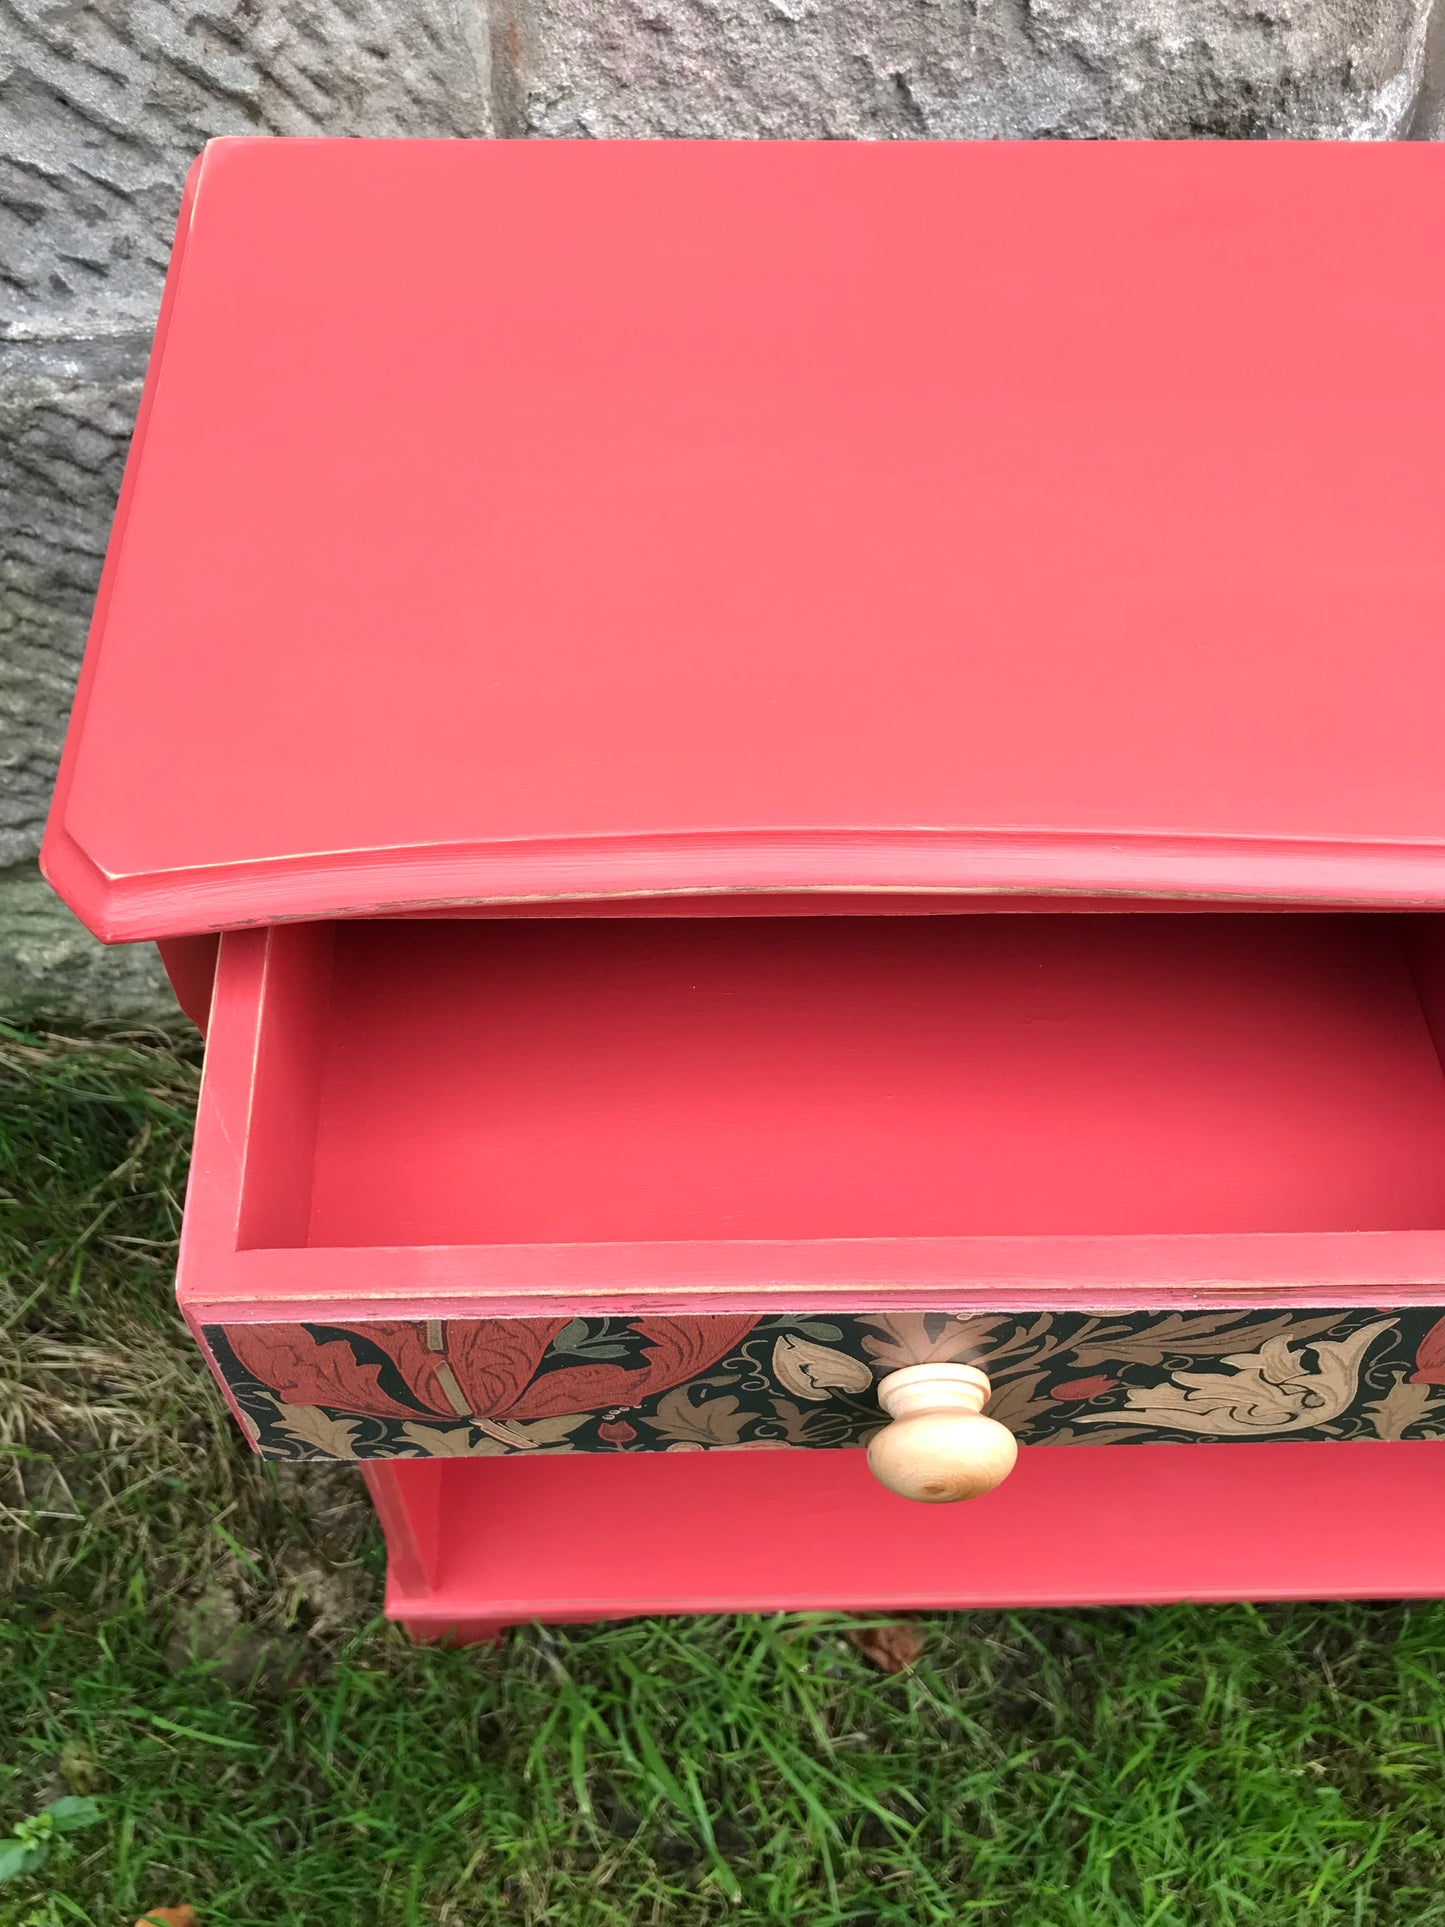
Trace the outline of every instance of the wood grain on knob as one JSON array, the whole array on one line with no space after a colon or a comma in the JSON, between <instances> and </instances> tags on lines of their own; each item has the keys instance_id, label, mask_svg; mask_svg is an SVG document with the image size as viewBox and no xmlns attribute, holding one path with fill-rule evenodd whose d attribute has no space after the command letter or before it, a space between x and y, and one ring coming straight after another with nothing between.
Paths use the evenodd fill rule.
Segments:
<instances>
[{"instance_id":1,"label":"wood grain on knob","mask_svg":"<svg viewBox=\"0 0 1445 1927\"><path fill-rule=\"evenodd\" d=\"M868 1447L869 1468L883 1485L900 1496L926 1503L948 1503L975 1498L993 1489L1013 1470L1018 1448L1011 1431L981 1412L992 1388L986 1374L970 1365L921 1363L885 1376L878 1385L879 1402L892 1421L875 1436Z\"/></svg>"}]
</instances>

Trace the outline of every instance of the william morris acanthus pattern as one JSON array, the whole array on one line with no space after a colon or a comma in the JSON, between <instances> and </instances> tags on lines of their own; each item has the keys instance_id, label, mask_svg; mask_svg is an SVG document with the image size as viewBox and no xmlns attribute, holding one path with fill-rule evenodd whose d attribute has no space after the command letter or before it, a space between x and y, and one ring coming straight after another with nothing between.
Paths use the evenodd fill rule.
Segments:
<instances>
[{"instance_id":1,"label":"william morris acanthus pattern","mask_svg":"<svg viewBox=\"0 0 1445 1927\"><path fill-rule=\"evenodd\" d=\"M206 1328L205 1339L260 1451L276 1458L478 1456L531 1452L859 1446L881 1425L874 1381L903 1365L942 1360L984 1364L995 1385L989 1411L1029 1445L1306 1438L1352 1440L1445 1437L1445 1317L1440 1310L1340 1311L1287 1310L1109 1313L1046 1312L959 1317L933 1312L673 1318L652 1316L325 1324L241 1324Z\"/></svg>"}]
</instances>

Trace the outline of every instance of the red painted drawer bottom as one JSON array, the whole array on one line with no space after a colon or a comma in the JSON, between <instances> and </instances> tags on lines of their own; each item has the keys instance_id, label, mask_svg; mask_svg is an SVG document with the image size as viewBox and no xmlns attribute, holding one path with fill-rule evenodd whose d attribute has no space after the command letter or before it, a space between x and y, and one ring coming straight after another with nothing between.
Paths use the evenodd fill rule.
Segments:
<instances>
[{"instance_id":1,"label":"red painted drawer bottom","mask_svg":"<svg viewBox=\"0 0 1445 1927\"><path fill-rule=\"evenodd\" d=\"M1206 1450L1162 1443L1109 1452L1025 1451L1015 1474L997 1493L966 1507L926 1508L897 1500L869 1481L857 1452L754 1453L374 1463L365 1472L385 1528L391 1557L387 1611L418 1637L482 1638L509 1624L710 1611L942 1609L1445 1594L1445 1544L1436 1528L1445 1457L1433 1443L1384 1443L1350 1450L1304 1442Z\"/></svg>"}]
</instances>

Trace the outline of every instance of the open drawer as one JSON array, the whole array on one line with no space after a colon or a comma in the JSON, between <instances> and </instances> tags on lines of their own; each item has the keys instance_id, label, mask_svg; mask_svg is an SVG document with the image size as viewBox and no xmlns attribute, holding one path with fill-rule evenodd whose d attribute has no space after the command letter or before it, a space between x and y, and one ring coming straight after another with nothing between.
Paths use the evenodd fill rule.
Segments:
<instances>
[{"instance_id":1,"label":"open drawer","mask_svg":"<svg viewBox=\"0 0 1445 1927\"><path fill-rule=\"evenodd\" d=\"M281 926L223 937L181 1265L181 1300L250 1434L268 1453L356 1456L860 1444L881 1424L874 1381L909 1363L977 1362L993 1377L992 1412L1027 1443L1431 1437L1445 1424L1445 928L1436 916L1171 910L1054 914L872 914L840 898L814 916L696 914L385 919Z\"/></svg>"}]
</instances>

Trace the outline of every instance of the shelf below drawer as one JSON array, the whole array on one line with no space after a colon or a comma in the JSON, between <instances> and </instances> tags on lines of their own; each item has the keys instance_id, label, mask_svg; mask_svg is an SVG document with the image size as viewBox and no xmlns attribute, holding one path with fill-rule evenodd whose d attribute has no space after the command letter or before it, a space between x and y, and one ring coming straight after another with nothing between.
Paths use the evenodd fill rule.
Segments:
<instances>
[{"instance_id":1,"label":"shelf below drawer","mask_svg":"<svg viewBox=\"0 0 1445 1927\"><path fill-rule=\"evenodd\" d=\"M871 1483L857 1452L737 1453L370 1464L365 1473L386 1531L391 1559L386 1611L418 1637L482 1638L511 1623L609 1620L643 1614L719 1611L944 1609L1349 1597L1427 1597L1445 1594L1445 1548L1434 1526L1445 1456L1438 1445L1404 1442L1351 1447L1306 1443L1206 1449L1160 1444L1099 1453L1027 1450L1006 1486L966 1508L925 1508L897 1500Z\"/></svg>"}]
</instances>

